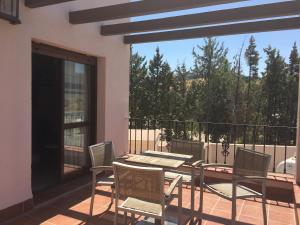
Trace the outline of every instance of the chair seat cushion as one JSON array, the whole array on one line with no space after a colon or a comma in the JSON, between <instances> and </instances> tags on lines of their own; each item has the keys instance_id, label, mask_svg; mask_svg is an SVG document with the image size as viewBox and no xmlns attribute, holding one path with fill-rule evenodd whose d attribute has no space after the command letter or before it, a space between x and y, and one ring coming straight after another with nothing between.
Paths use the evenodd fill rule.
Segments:
<instances>
[{"instance_id":1,"label":"chair seat cushion","mask_svg":"<svg viewBox=\"0 0 300 225\"><path fill-rule=\"evenodd\" d=\"M102 177L97 180L97 184L99 185L112 186L114 185L114 175L112 175L108 177Z\"/></svg>"},{"instance_id":2,"label":"chair seat cushion","mask_svg":"<svg viewBox=\"0 0 300 225\"><path fill-rule=\"evenodd\" d=\"M191 183L191 175L185 174L186 173L182 173L179 171L177 172L165 172L165 179L168 180L174 180L177 176L181 175L182 177L182 182L185 183Z\"/></svg>"},{"instance_id":3,"label":"chair seat cushion","mask_svg":"<svg viewBox=\"0 0 300 225\"><path fill-rule=\"evenodd\" d=\"M219 183L217 184L212 184L206 185L207 188L213 192L217 193L225 197L232 199L232 188L233 184L231 183ZM246 187L238 184L236 192L236 197L238 198L242 198L253 197L262 196L262 194Z\"/></svg>"},{"instance_id":4,"label":"chair seat cushion","mask_svg":"<svg viewBox=\"0 0 300 225\"><path fill-rule=\"evenodd\" d=\"M123 208L130 210L134 210L141 211L147 213L153 214L154 215L161 216L162 212L162 206L159 204L149 202L141 200L134 198L129 197L122 203L120 207Z\"/></svg>"}]
</instances>

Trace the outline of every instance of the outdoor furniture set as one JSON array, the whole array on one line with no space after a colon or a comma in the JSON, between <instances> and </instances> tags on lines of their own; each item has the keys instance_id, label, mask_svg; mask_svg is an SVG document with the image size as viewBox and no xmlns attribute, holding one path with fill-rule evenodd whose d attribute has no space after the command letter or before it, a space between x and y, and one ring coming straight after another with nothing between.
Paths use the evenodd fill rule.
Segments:
<instances>
[{"instance_id":1,"label":"outdoor furniture set","mask_svg":"<svg viewBox=\"0 0 300 225\"><path fill-rule=\"evenodd\" d=\"M125 218L125 224L127 224L127 213L131 214L132 223L134 222L135 214L155 219L155 224L165 224L166 216L166 211L174 198L178 198L178 224L181 224L182 206L182 185L188 185L191 189L191 218L198 217L201 221L203 217L203 193L205 188L214 193L226 199L232 201L232 224L234 224L236 219L236 200L241 198L258 197L262 198L262 204L264 219L264 224L267 224L266 207L266 181L270 160L270 155L264 154L250 150L238 148L233 166L218 164L205 164L205 156L204 143L200 142L176 140L172 140L169 152L146 151L141 155L134 155L130 154L117 158L114 155L112 144L111 142L100 143L89 147L92 164L92 193L90 209L90 216L92 216L95 192L96 186L110 186L112 190L111 199L111 205L115 196L115 215L114 224L116 225L118 221L118 212L124 212ZM223 183L205 184L204 171L209 167L228 167L232 168L232 182ZM195 181L197 176L200 177L200 206L196 215L195 212L195 194L196 188ZM261 193L240 184L251 181L261 186ZM96 176L103 172L104 170L107 176L100 176L98 180ZM166 181L169 185L167 190L164 189Z\"/></svg>"}]
</instances>

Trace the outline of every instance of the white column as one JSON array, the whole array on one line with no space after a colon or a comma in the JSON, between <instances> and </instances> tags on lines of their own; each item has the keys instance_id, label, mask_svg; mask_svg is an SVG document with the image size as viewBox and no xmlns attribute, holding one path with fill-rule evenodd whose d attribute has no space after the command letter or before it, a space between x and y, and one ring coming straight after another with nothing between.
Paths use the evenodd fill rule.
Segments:
<instances>
[{"instance_id":1,"label":"white column","mask_svg":"<svg viewBox=\"0 0 300 225\"><path fill-rule=\"evenodd\" d=\"M300 186L300 82L299 80L298 89L298 104L297 121L297 133L296 150L297 148L296 157L296 181ZM300 63L299 66L300 68Z\"/></svg>"}]
</instances>

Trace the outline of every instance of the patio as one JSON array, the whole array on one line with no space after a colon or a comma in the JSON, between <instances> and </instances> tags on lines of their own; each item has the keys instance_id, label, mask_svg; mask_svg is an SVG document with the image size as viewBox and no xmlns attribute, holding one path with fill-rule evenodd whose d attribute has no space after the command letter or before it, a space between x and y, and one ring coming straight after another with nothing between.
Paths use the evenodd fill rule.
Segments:
<instances>
[{"instance_id":1,"label":"patio","mask_svg":"<svg viewBox=\"0 0 300 225\"><path fill-rule=\"evenodd\" d=\"M23 24L11 32L3 32L0 39L2 46L11 46L11 43L19 43L15 49L4 48L1 69L6 74L2 81L8 88L1 88L1 96L5 97L1 117L6 119L2 124L3 128L1 153L6 163L0 163L1 178L0 209L4 215L13 211L19 213L27 210L26 203L35 203L33 209L17 216L5 223L9 225L35 225L39 224L52 225L100 224L101 225L113 225L114 207L110 202L111 189L107 187L101 187L96 194L94 206L93 217L89 216L91 193L90 177L67 191L43 200L42 195L39 202L33 194L34 190L31 180L33 172L32 165L36 159L44 158L51 166L50 157L34 157L32 139L39 140L32 134L33 118L38 118L37 114L47 117L45 113L34 110L32 97L43 96L32 92L32 79L35 69L30 59L39 54L50 59L45 64L51 67L51 62L58 61L57 65L65 65L64 62L73 60L94 74L85 74L91 84L86 85L90 96L87 116L89 121L80 121L74 120L72 124L67 124L63 117L57 119L54 115L64 115L66 109L60 103L57 111L49 116L56 124L55 130L59 130L54 148L47 143L46 149L57 149L54 160L58 167L50 171L56 172L57 183L64 182L65 177L69 172L77 169L77 164L88 167L88 160L80 160L76 153L82 153L71 146L79 143L82 148L100 140L110 139L115 143L117 156L127 152L128 131L130 135L129 152L135 154L144 152L144 146L158 148L163 149L163 139L156 138L157 126L155 119L153 131L155 138L149 142L149 120L147 129L141 124L141 138L137 140L137 126L128 130L128 109L127 105L129 80L129 44L188 39L215 36L245 34L259 32L300 29L299 1L281 1L265 4L237 5L247 0L210 0L200 1L188 0L184 1L166 0L161 5L150 0L142 1L112 1L113 5L96 5L97 1L90 5L86 5L85 1L72 5L54 6L47 9L30 9L74 0L23 0L20 9ZM273 152L270 171L277 172L276 167L279 162L300 153L300 126L292 128L297 140L293 142L293 153L288 153L289 142L285 141L284 145L278 147L277 140L270 148L264 139L261 143L256 142L256 125L253 129L253 142L246 143L246 133L244 129L243 143L234 136L233 144L222 152L221 143L210 143L209 122L205 133L199 125L199 142L206 138L207 142L207 162L220 162L229 163L233 161L238 144L250 144L264 152L269 150ZM209 192L204 193L204 220L191 223L191 209L190 187L183 186L183 224L231 224L231 203ZM268 224L300 224L298 219L300 204L300 187L296 185L290 195L296 198L296 204L268 200L267 209ZM237 200L237 224L243 225L252 224L264 224L260 199ZM126 19L132 17L221 5L231 3L237 6L213 11L206 11L199 13L132 22ZM15 7L11 7L12 13L1 17L15 24L19 23L19 1L15 0ZM167 216L172 220L177 217L177 200L173 200ZM291 187L295 182L300 183L300 157L296 157L296 177L292 177ZM68 132L76 141L63 134L68 129L84 130L80 138L73 132ZM63 102L65 98L63 92L51 100L57 103ZM283 200L293 202L284 192L277 192L280 188L276 189L277 196L283 196ZM54 82L53 90L65 83L62 78ZM195 209L199 208L199 186L195 198ZM125 19L113 24L102 24L102 22L116 19ZM224 171L212 171L217 173L224 180ZM146 129L148 134L146 143L142 132ZM66 140L72 140L71 144L65 149ZM75 24L87 24L84 30ZM131 132L134 129L135 140L133 145ZM271 128L277 138L278 133L277 129ZM41 91L42 84L37 84L36 89ZM122 38L110 38L115 35L122 35ZM283 168L283 173L287 172L286 162ZM44 174L43 178L49 181L49 176ZM125 224L122 219L120 215L119 224ZM60 77L63 70L54 74ZM282 149L281 154L276 154L277 149ZM95 30L95 22L101 22ZM137 221L145 219L136 216ZM161 131L167 127L159 126ZM284 176L280 180L289 180ZM261 127L263 134L266 127ZM49 102L41 98L45 104ZM7 30L7 24L2 25ZM39 135L43 132L33 132ZM73 157L68 157L71 151ZM298 105L298 119L300 110ZM192 123L191 130L195 128ZM17 76L22 72L23 76Z\"/></svg>"},{"instance_id":2,"label":"patio","mask_svg":"<svg viewBox=\"0 0 300 225\"><path fill-rule=\"evenodd\" d=\"M80 190L70 193L63 197L51 201L46 204L41 205L34 210L8 223L10 225L35 225L39 224L48 225L72 225L95 224L108 225L113 224L114 209L114 205L110 205L110 190L107 186L97 190L93 214L93 218L89 218L90 195L90 185L85 185ZM231 210L231 203L228 201L206 191L204 197L204 220L202 224L206 225L217 224L230 224ZM268 201L267 210L268 220L268 224L273 225L292 225L296 224L295 217L294 205L282 202ZM237 209L237 224L241 225L254 224L263 224L262 217L262 213L260 200L248 199L250 200L238 200ZM183 188L183 210L184 214L182 224L190 224L189 217L190 213L189 209L190 205L190 190L186 187ZM176 200L173 200L172 206L168 211L169 218L176 218L177 209L176 206ZM196 191L196 209L199 205L199 191ZM122 219L120 215L119 224L123 224ZM137 221L143 218L136 217ZM199 221L193 224L200 224Z\"/></svg>"}]
</instances>

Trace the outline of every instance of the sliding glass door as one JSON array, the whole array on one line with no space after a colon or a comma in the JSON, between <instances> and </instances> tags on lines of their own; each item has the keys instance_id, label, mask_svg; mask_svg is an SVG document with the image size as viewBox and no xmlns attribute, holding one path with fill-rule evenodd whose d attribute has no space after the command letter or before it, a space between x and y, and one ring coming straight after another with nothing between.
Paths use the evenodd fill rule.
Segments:
<instances>
[{"instance_id":1,"label":"sliding glass door","mask_svg":"<svg viewBox=\"0 0 300 225\"><path fill-rule=\"evenodd\" d=\"M88 146L91 142L91 102L92 95L90 85L92 73L92 69L90 65L83 64L70 61L64 61L64 176L74 172L79 171L88 166L89 162Z\"/></svg>"},{"instance_id":2,"label":"sliding glass door","mask_svg":"<svg viewBox=\"0 0 300 225\"><path fill-rule=\"evenodd\" d=\"M88 146L95 143L96 129L96 65L97 61L95 57L88 56L39 43L33 43L32 47L33 53L33 106L32 110L33 132L33 147L32 152L33 172L33 185L39 188L39 184L46 183L39 178L44 178L48 179L50 175L54 177L55 183L67 178L71 175L81 173L87 170L90 166L90 161L88 151Z\"/></svg>"}]
</instances>

